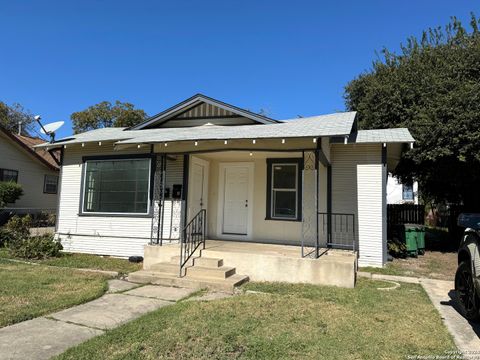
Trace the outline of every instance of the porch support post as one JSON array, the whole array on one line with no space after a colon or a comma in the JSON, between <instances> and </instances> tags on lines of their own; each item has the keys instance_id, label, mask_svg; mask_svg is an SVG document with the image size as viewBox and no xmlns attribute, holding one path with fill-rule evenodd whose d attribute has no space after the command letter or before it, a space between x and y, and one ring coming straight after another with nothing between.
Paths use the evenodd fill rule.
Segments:
<instances>
[{"instance_id":1,"label":"porch support post","mask_svg":"<svg viewBox=\"0 0 480 360\"><path fill-rule=\"evenodd\" d=\"M332 168L330 164L327 167L327 247L332 241L331 237L332 235Z\"/></svg>"},{"instance_id":2,"label":"porch support post","mask_svg":"<svg viewBox=\"0 0 480 360\"><path fill-rule=\"evenodd\" d=\"M183 212L183 216L182 223L183 221L180 231L180 241L183 241L183 229L186 224L187 224L188 202L188 197L189 171L190 155L188 154L184 154L183 157L183 182L182 187L183 191L182 192Z\"/></svg>"},{"instance_id":3,"label":"porch support post","mask_svg":"<svg viewBox=\"0 0 480 360\"><path fill-rule=\"evenodd\" d=\"M318 188L317 178L318 166L318 158L316 150L303 151L302 191L302 257L308 256L317 258L319 253L318 248L318 202L317 198Z\"/></svg>"}]
</instances>

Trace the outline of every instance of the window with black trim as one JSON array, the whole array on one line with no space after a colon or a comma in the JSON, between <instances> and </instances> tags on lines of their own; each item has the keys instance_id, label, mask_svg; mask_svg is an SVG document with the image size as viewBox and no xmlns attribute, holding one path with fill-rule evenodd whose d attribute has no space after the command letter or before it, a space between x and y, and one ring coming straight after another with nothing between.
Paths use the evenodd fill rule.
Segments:
<instances>
[{"instance_id":1,"label":"window with black trim","mask_svg":"<svg viewBox=\"0 0 480 360\"><path fill-rule=\"evenodd\" d=\"M60 178L56 175L45 175L44 180L44 193L51 194L57 194L58 190L58 178Z\"/></svg>"},{"instance_id":2,"label":"window with black trim","mask_svg":"<svg viewBox=\"0 0 480 360\"><path fill-rule=\"evenodd\" d=\"M276 220L292 220L299 221L301 218L301 179L302 159L267 159L267 219Z\"/></svg>"},{"instance_id":3,"label":"window with black trim","mask_svg":"<svg viewBox=\"0 0 480 360\"><path fill-rule=\"evenodd\" d=\"M0 169L0 181L5 182L13 182L17 183L18 181L18 172L17 170L5 169Z\"/></svg>"},{"instance_id":4,"label":"window with black trim","mask_svg":"<svg viewBox=\"0 0 480 360\"><path fill-rule=\"evenodd\" d=\"M129 159L87 160L84 164L84 185L82 213L145 214L149 213L150 170L151 158Z\"/></svg>"}]
</instances>

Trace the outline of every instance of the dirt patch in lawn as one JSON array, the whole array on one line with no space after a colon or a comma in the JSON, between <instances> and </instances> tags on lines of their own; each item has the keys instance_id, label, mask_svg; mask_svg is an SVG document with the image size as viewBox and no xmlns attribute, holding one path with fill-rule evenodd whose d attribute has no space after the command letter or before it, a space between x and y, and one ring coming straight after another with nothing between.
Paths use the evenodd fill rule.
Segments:
<instances>
[{"instance_id":1,"label":"dirt patch in lawn","mask_svg":"<svg viewBox=\"0 0 480 360\"><path fill-rule=\"evenodd\" d=\"M421 277L444 280L453 280L454 278L457 266L457 252L426 251L425 255L415 258L411 257L404 259L395 259L387 264L385 268L373 268L367 267L359 269L363 271L393 275Z\"/></svg>"}]
</instances>

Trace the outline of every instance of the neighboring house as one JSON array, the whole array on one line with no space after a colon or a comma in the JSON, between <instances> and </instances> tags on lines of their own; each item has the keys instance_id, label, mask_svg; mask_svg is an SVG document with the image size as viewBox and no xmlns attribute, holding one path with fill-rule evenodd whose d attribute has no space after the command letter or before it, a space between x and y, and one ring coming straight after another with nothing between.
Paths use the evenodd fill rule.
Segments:
<instances>
[{"instance_id":1,"label":"neighboring house","mask_svg":"<svg viewBox=\"0 0 480 360\"><path fill-rule=\"evenodd\" d=\"M162 265L163 269L184 268L197 246L205 247L204 239L210 239L202 253L223 259L254 280L271 280L325 283L354 286L357 255L359 265L383 266L387 260L386 233L386 171L394 168L403 148L414 141L407 128L357 131L356 112L349 112L280 121L256 114L202 95L196 95L131 128L105 128L74 135L40 147L62 151L60 207L58 215L57 234L67 251L120 256L145 255L144 269L151 269L155 262L164 262L172 257L173 264Z\"/></svg>"},{"instance_id":2,"label":"neighboring house","mask_svg":"<svg viewBox=\"0 0 480 360\"><path fill-rule=\"evenodd\" d=\"M45 142L45 140L38 138L15 134L0 126L0 181L12 181L21 185L23 190L23 195L13 204L8 204L8 209L16 209L17 212L36 212L41 210L56 211L58 199L58 190L59 168L53 155L45 149L39 149L35 151L34 147Z\"/></svg>"},{"instance_id":3,"label":"neighboring house","mask_svg":"<svg viewBox=\"0 0 480 360\"><path fill-rule=\"evenodd\" d=\"M401 183L399 179L395 177L389 172L387 182L387 204L418 204L419 195L418 190L418 182L408 183Z\"/></svg>"}]
</instances>

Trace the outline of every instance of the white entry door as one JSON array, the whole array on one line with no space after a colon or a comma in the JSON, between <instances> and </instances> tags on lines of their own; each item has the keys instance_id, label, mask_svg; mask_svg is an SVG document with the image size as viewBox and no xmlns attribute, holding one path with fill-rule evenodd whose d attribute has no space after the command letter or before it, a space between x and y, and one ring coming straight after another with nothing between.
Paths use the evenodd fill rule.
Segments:
<instances>
[{"instance_id":1,"label":"white entry door","mask_svg":"<svg viewBox=\"0 0 480 360\"><path fill-rule=\"evenodd\" d=\"M252 164L248 163L243 163L232 165L223 165L224 190L223 195L223 220L222 233L228 235L237 235L246 236L248 235L250 216L252 208L251 184L252 180Z\"/></svg>"},{"instance_id":2,"label":"white entry door","mask_svg":"<svg viewBox=\"0 0 480 360\"><path fill-rule=\"evenodd\" d=\"M208 193L208 175L209 163L203 159L192 157L191 162L189 178L189 191L188 189L189 197L188 201L189 205L189 220L193 218L201 209L207 209Z\"/></svg>"}]
</instances>

